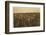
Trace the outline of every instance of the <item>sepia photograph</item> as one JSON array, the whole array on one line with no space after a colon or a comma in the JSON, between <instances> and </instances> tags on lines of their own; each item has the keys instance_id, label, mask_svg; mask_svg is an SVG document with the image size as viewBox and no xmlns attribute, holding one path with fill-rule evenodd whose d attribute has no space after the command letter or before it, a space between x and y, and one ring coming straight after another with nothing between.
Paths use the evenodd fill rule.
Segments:
<instances>
[{"instance_id":1,"label":"sepia photograph","mask_svg":"<svg viewBox=\"0 0 46 35\"><path fill-rule=\"evenodd\" d=\"M32 7L13 7L13 9L14 15L13 13L14 17L13 20L14 18L14 27L27 27L36 26L40 26L40 8Z\"/></svg>"}]
</instances>

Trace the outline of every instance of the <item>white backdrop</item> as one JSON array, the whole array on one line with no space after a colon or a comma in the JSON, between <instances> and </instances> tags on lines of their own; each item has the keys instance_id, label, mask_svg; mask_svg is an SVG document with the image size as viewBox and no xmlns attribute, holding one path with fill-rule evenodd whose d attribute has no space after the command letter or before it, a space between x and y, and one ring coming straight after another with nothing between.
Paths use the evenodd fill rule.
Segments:
<instances>
[{"instance_id":1,"label":"white backdrop","mask_svg":"<svg viewBox=\"0 0 46 35\"><path fill-rule=\"evenodd\" d=\"M15 34L5 34L5 2L6 0L0 0L0 35L15 35ZM16 35L46 35L46 29L45 32L35 32L35 33L21 33L21 34L16 34ZM41 2L41 3L45 3L45 6L46 6L46 0L14 0L14 1L24 1L24 2ZM46 14L45 14L45 17L46 17ZM46 8L46 7L45 8ZM46 12L45 13L46 13ZM45 24L46 25L46 24Z\"/></svg>"}]
</instances>

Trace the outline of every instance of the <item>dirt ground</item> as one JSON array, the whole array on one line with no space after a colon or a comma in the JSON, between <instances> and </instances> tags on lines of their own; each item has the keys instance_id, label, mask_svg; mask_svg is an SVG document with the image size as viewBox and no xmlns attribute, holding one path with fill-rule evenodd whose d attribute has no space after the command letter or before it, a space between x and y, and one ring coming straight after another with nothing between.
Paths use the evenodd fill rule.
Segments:
<instances>
[{"instance_id":1,"label":"dirt ground","mask_svg":"<svg viewBox=\"0 0 46 35\"><path fill-rule=\"evenodd\" d=\"M14 13L14 27L27 27L36 26L40 26L40 13Z\"/></svg>"}]
</instances>

